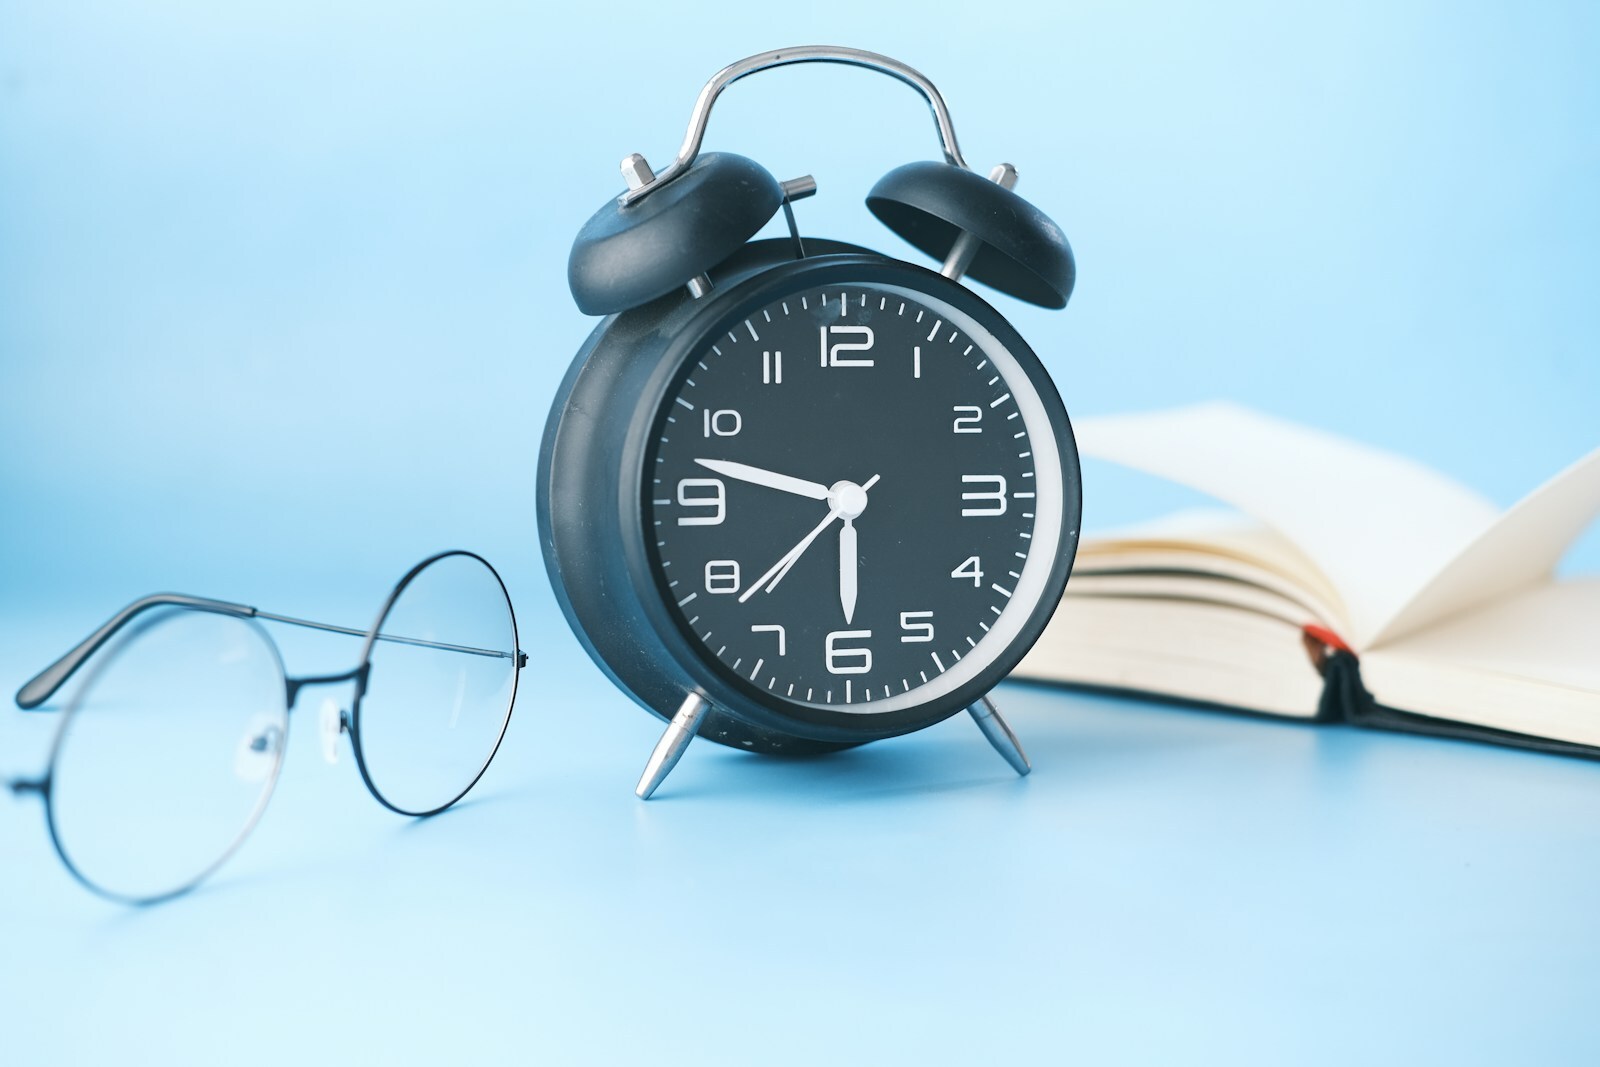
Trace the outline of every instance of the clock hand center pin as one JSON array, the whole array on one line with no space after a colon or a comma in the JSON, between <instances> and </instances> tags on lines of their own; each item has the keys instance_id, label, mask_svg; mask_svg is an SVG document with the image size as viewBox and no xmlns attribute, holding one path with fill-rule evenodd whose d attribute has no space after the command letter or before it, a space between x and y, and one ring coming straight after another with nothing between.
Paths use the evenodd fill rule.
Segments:
<instances>
[{"instance_id":1,"label":"clock hand center pin","mask_svg":"<svg viewBox=\"0 0 1600 1067\"><path fill-rule=\"evenodd\" d=\"M836 481L829 489L827 498L831 508L847 521L852 521L863 513L868 503L867 490L878 480L876 475L863 486L847 480Z\"/></svg>"}]
</instances>

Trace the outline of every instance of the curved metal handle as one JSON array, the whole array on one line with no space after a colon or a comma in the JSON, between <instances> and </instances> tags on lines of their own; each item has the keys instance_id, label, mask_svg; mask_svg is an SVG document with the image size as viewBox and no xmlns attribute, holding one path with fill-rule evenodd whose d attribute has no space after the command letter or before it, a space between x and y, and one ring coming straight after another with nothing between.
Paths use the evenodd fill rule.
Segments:
<instances>
[{"instance_id":1,"label":"curved metal handle","mask_svg":"<svg viewBox=\"0 0 1600 1067\"><path fill-rule=\"evenodd\" d=\"M632 204L679 176L694 162L700 151L713 105L723 90L737 80L760 71L796 63L823 62L855 66L883 73L913 88L927 101L935 121L944 157L951 164L970 170L961 154L948 110L937 88L921 73L901 62L880 54L848 47L818 45L774 50L758 54L728 65L707 81L697 98L686 135L675 160L646 183L623 194L619 201L625 206Z\"/></svg>"}]
</instances>

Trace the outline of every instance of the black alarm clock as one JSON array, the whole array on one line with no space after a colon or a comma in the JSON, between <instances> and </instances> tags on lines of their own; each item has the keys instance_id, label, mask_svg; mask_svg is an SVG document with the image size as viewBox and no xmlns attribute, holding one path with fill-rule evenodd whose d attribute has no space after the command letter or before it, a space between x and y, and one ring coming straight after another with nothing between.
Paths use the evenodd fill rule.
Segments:
<instances>
[{"instance_id":1,"label":"black alarm clock","mask_svg":"<svg viewBox=\"0 0 1600 1067\"><path fill-rule=\"evenodd\" d=\"M696 735L755 753L821 753L919 730L966 709L1020 775L1030 768L1018 742L986 696L1037 639L1062 595L1076 549L1082 503L1078 459L1066 411L1044 367L1008 320L960 281L965 277L1043 307L1065 307L1076 277L1071 249L1056 224L1012 191L1017 172L1007 163L984 178L964 164L942 96L922 74L888 57L848 48L815 46L765 52L722 69L701 91L679 156L658 175L639 154L623 160L626 191L595 213L574 241L568 282L580 311L605 316L577 355L556 396L541 445L537 520L547 569L566 617L594 661L641 706L669 723L635 791L647 799ZM781 65L820 60L885 72L921 92L932 109L945 158L897 167L875 185L866 201L880 221L943 265L938 272L849 243L801 236L791 204L817 190L809 176L782 183L747 157L699 151L711 109L721 90L742 76ZM782 209L789 238L752 239Z\"/></svg>"}]
</instances>

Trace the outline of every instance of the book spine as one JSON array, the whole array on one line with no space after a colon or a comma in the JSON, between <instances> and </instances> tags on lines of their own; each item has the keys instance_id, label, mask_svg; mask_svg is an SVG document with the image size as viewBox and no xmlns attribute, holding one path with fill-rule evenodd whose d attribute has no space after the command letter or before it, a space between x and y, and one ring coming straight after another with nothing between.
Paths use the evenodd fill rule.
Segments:
<instances>
[{"instance_id":1,"label":"book spine","mask_svg":"<svg viewBox=\"0 0 1600 1067\"><path fill-rule=\"evenodd\" d=\"M1324 681L1316 716L1317 721L1354 722L1372 699L1361 681L1358 657L1348 644L1327 628L1309 624L1302 627L1302 643L1313 666Z\"/></svg>"},{"instance_id":2,"label":"book spine","mask_svg":"<svg viewBox=\"0 0 1600 1067\"><path fill-rule=\"evenodd\" d=\"M1348 651L1337 651L1328 658L1323 674L1324 684L1317 715L1318 720L1358 723L1371 719L1375 701L1362 682L1358 657Z\"/></svg>"}]
</instances>

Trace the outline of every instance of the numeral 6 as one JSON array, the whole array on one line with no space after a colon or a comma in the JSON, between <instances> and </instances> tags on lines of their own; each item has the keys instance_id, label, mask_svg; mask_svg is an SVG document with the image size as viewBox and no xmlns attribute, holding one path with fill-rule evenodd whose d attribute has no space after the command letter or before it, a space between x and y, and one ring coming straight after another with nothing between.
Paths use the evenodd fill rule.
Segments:
<instances>
[{"instance_id":1,"label":"numeral 6","mask_svg":"<svg viewBox=\"0 0 1600 1067\"><path fill-rule=\"evenodd\" d=\"M826 637L826 663L829 673L837 675L867 674L872 670L872 653L868 647L842 647L839 642L850 640L869 640L873 634L870 630L831 631Z\"/></svg>"}]
</instances>

